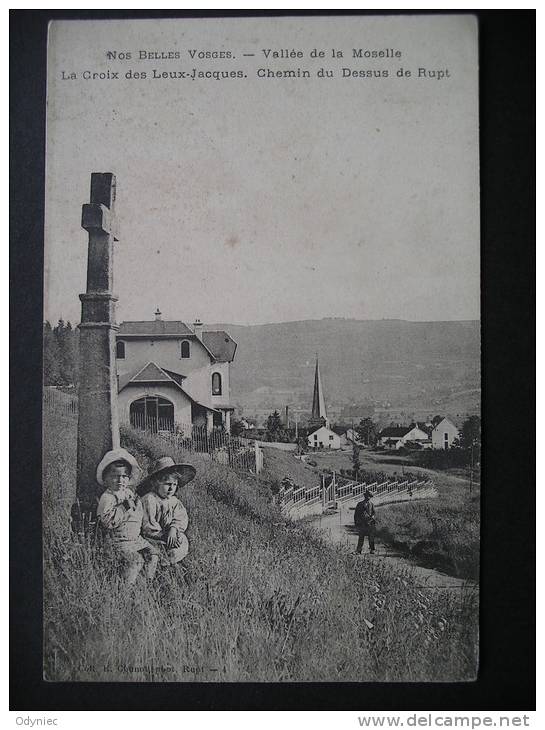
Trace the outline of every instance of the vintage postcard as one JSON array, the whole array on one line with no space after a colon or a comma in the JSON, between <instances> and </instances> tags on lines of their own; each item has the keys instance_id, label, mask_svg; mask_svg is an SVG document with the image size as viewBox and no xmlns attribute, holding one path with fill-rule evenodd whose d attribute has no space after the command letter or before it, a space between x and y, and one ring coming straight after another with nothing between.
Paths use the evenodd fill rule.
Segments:
<instances>
[{"instance_id":1,"label":"vintage postcard","mask_svg":"<svg viewBox=\"0 0 545 730\"><path fill-rule=\"evenodd\" d=\"M44 330L44 471L43 475L44 677L48 681L205 682L465 682L475 680L478 668L480 449L480 274L477 21L469 15L283 17L53 21L48 40Z\"/></svg>"}]
</instances>

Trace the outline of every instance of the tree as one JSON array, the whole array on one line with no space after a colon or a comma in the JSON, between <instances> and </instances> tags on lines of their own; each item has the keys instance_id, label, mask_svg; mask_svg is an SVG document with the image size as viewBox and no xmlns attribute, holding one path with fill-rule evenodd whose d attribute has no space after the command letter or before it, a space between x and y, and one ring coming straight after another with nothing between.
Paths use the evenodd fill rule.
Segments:
<instances>
[{"instance_id":1,"label":"tree","mask_svg":"<svg viewBox=\"0 0 545 730\"><path fill-rule=\"evenodd\" d=\"M231 426L230 431L232 436L239 436L243 433L244 429L244 427L242 421L237 419L233 419L231 422Z\"/></svg>"},{"instance_id":2,"label":"tree","mask_svg":"<svg viewBox=\"0 0 545 730\"><path fill-rule=\"evenodd\" d=\"M354 442L352 452L352 463L354 474L354 478L358 479L358 475L361 467L360 458L360 447Z\"/></svg>"},{"instance_id":3,"label":"tree","mask_svg":"<svg viewBox=\"0 0 545 730\"><path fill-rule=\"evenodd\" d=\"M472 415L467 418L462 425L459 437L459 443L461 448L466 449L471 449L469 448L480 446L481 440L481 421L480 417L476 415Z\"/></svg>"},{"instance_id":4,"label":"tree","mask_svg":"<svg viewBox=\"0 0 545 730\"><path fill-rule=\"evenodd\" d=\"M360 439L364 444L368 446L376 444L377 438L377 427L371 418L367 417L361 420L359 425L356 430Z\"/></svg>"},{"instance_id":5,"label":"tree","mask_svg":"<svg viewBox=\"0 0 545 730\"><path fill-rule=\"evenodd\" d=\"M443 420L443 417L439 415L437 415L432 418L431 422L434 428L435 427Z\"/></svg>"},{"instance_id":6,"label":"tree","mask_svg":"<svg viewBox=\"0 0 545 730\"><path fill-rule=\"evenodd\" d=\"M62 370L66 382L71 385L75 384L77 380L77 352L76 331L74 331L69 320L66 324L63 335L63 351L61 352Z\"/></svg>"},{"instance_id":7,"label":"tree","mask_svg":"<svg viewBox=\"0 0 545 730\"><path fill-rule=\"evenodd\" d=\"M78 378L78 331L73 329L70 322L65 323L61 317L52 332L53 337L55 344L50 343L49 350L50 356L56 359L58 368L57 385L76 385ZM44 338L49 335L44 327Z\"/></svg>"},{"instance_id":8,"label":"tree","mask_svg":"<svg viewBox=\"0 0 545 730\"><path fill-rule=\"evenodd\" d=\"M57 344L59 373L59 385L67 385L70 383L66 355L67 346L66 339L66 331L67 329L64 321L61 317L53 331L53 333Z\"/></svg>"},{"instance_id":9,"label":"tree","mask_svg":"<svg viewBox=\"0 0 545 730\"><path fill-rule=\"evenodd\" d=\"M279 412L276 409L273 413L268 416L267 421L267 428L268 436L270 441L280 440L282 435L283 427L281 419Z\"/></svg>"},{"instance_id":10,"label":"tree","mask_svg":"<svg viewBox=\"0 0 545 730\"><path fill-rule=\"evenodd\" d=\"M43 379L44 385L55 386L60 384L60 355L58 343L50 323L45 321L43 331Z\"/></svg>"}]
</instances>

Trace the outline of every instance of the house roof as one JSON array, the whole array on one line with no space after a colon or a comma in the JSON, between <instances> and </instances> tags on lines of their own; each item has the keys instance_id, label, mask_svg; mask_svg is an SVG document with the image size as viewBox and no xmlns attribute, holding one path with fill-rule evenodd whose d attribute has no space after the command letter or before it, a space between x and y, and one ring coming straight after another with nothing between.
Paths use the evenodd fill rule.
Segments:
<instances>
[{"instance_id":1,"label":"house roof","mask_svg":"<svg viewBox=\"0 0 545 730\"><path fill-rule=\"evenodd\" d=\"M433 430L435 431L435 430L439 429L439 427L446 423L450 424L452 427L459 431L458 427L449 419L449 418L445 417L439 422L438 422Z\"/></svg>"},{"instance_id":2,"label":"house roof","mask_svg":"<svg viewBox=\"0 0 545 730\"><path fill-rule=\"evenodd\" d=\"M342 435L348 440L352 441L356 441L358 442L360 441L360 437L358 433L355 429L350 428L345 430L344 430Z\"/></svg>"},{"instance_id":3,"label":"house roof","mask_svg":"<svg viewBox=\"0 0 545 730\"><path fill-rule=\"evenodd\" d=\"M117 339L136 337L143 338L149 337L158 338L169 338L186 337L194 339L199 339L190 327L182 321L150 320L152 321L125 321L120 324ZM216 362L231 362L234 358L237 345L227 332L219 330L202 331L202 343Z\"/></svg>"},{"instance_id":4,"label":"house roof","mask_svg":"<svg viewBox=\"0 0 545 730\"><path fill-rule=\"evenodd\" d=\"M423 422L417 422L418 427L429 435L430 435L432 430L433 430L433 425L429 423Z\"/></svg>"},{"instance_id":5,"label":"house roof","mask_svg":"<svg viewBox=\"0 0 545 730\"><path fill-rule=\"evenodd\" d=\"M162 368L153 362L148 362L145 366L139 367L131 372L120 375L118 379L118 392L120 392L131 383L172 383L182 389L182 381L186 377L180 374L174 373Z\"/></svg>"},{"instance_id":6,"label":"house roof","mask_svg":"<svg viewBox=\"0 0 545 730\"><path fill-rule=\"evenodd\" d=\"M164 386L171 385L178 388L194 403L208 410L215 412L220 412L210 405L198 400L182 387L183 381L187 377L178 373L162 368L153 362L149 362L143 368L139 368L132 372L119 376L118 383L118 393L130 385L137 385L141 383L158 383Z\"/></svg>"},{"instance_id":7,"label":"house roof","mask_svg":"<svg viewBox=\"0 0 545 730\"><path fill-rule=\"evenodd\" d=\"M153 320L151 321L128 321L122 322L119 326L118 336L129 336L133 335L144 336L148 335L151 336L173 336L194 335L193 331L183 322L179 321Z\"/></svg>"},{"instance_id":8,"label":"house roof","mask_svg":"<svg viewBox=\"0 0 545 730\"><path fill-rule=\"evenodd\" d=\"M186 379L186 376L167 369L165 368L160 368L162 369L164 373L168 374L173 380L181 386L182 386L182 381Z\"/></svg>"},{"instance_id":9,"label":"house roof","mask_svg":"<svg viewBox=\"0 0 545 730\"><path fill-rule=\"evenodd\" d=\"M134 382L148 382L169 381L173 379L168 373L169 372L161 368L153 362L149 362L146 366L138 371L131 379Z\"/></svg>"},{"instance_id":10,"label":"house roof","mask_svg":"<svg viewBox=\"0 0 545 730\"><path fill-rule=\"evenodd\" d=\"M237 346L236 342L232 339L228 333L224 331L203 331L202 338L204 344L218 362L231 362L234 358Z\"/></svg>"},{"instance_id":11,"label":"house roof","mask_svg":"<svg viewBox=\"0 0 545 730\"><path fill-rule=\"evenodd\" d=\"M308 434L307 438L309 438L315 434L313 433L317 433L321 431L325 431L336 436L339 436L333 430L325 426L321 426L321 427L317 429L309 434Z\"/></svg>"},{"instance_id":12,"label":"house roof","mask_svg":"<svg viewBox=\"0 0 545 730\"><path fill-rule=\"evenodd\" d=\"M433 428L428 425L424 422L413 422L410 426L411 430L413 428L417 428L425 433L429 436L430 435Z\"/></svg>"},{"instance_id":13,"label":"house roof","mask_svg":"<svg viewBox=\"0 0 545 730\"><path fill-rule=\"evenodd\" d=\"M400 438L409 432L414 427L402 426L397 426L395 427L387 427L382 430L379 434L379 438L389 437L393 437Z\"/></svg>"}]
</instances>

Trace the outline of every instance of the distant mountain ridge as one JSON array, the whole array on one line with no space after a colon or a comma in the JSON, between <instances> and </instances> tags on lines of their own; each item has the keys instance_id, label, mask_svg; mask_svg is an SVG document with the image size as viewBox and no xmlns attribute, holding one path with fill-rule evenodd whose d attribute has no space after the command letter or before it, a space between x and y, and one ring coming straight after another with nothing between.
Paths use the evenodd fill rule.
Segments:
<instances>
[{"instance_id":1,"label":"distant mountain ridge","mask_svg":"<svg viewBox=\"0 0 545 730\"><path fill-rule=\"evenodd\" d=\"M480 322L476 320L432 322L413 322L401 320L360 320L331 318L258 325L236 325L224 323L205 326L226 330L238 344L231 374L232 401L249 408L290 402L304 407L311 400L315 357L319 357L326 402L332 404L372 401L376 404L410 404L437 403L455 394L478 390L480 386Z\"/></svg>"}]
</instances>

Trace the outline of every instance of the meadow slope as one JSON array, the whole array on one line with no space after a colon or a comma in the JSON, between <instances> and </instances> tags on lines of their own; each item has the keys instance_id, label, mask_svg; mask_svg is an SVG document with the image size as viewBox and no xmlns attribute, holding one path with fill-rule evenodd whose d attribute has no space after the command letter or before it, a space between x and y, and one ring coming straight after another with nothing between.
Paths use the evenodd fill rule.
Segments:
<instances>
[{"instance_id":1,"label":"meadow slope","mask_svg":"<svg viewBox=\"0 0 545 730\"><path fill-rule=\"evenodd\" d=\"M55 681L350 681L453 681L474 679L477 669L477 608L472 599L464 601L445 593L422 592L407 576L328 544L310 527L285 520L274 505L269 487L204 459L170 451L158 440L127 431L123 435L124 446L132 450L145 468L152 458L164 453L195 463L198 475L180 494L190 513L189 540L192 548L186 562L192 582L187 586L175 575L164 573L150 586L143 580L131 591L124 590L109 559L91 546L73 541L69 533L68 516L75 492L76 421L72 418L48 415L44 427L44 678Z\"/></svg>"}]
</instances>

